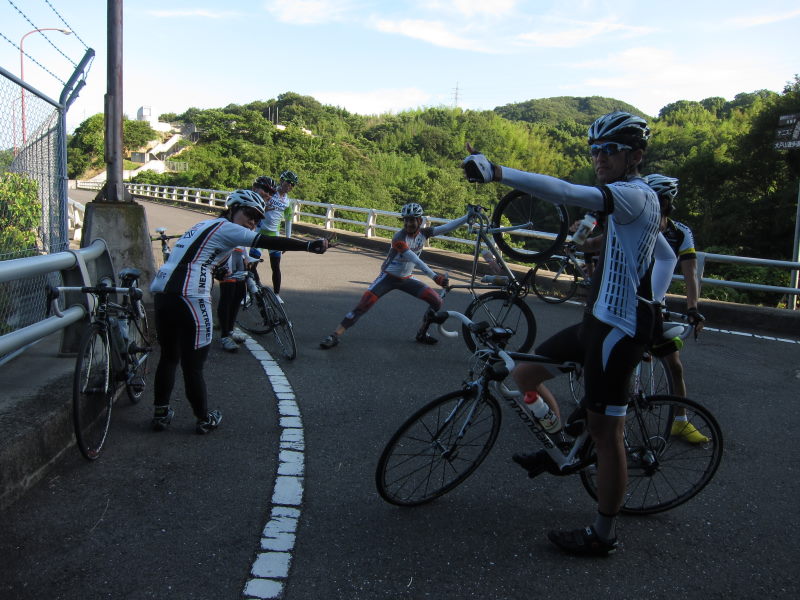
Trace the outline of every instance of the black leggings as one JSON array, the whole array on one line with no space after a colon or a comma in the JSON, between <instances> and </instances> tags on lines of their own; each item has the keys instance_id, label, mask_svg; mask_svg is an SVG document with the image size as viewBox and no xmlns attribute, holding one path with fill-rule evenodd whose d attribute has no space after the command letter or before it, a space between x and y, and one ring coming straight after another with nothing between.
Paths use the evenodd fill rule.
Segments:
<instances>
[{"instance_id":1,"label":"black leggings","mask_svg":"<svg viewBox=\"0 0 800 600\"><path fill-rule=\"evenodd\" d=\"M246 291L246 283L243 281L225 281L220 283L219 287L220 293L219 303L217 309L217 317L220 324L220 331L221 337L226 337L230 335L234 328L235 323L241 303Z\"/></svg>"},{"instance_id":2,"label":"black leggings","mask_svg":"<svg viewBox=\"0 0 800 600\"><path fill-rule=\"evenodd\" d=\"M203 374L204 364L209 352L210 344L195 349L194 344L197 333L197 326L188 307L180 295L156 293L154 301L156 330L160 346L160 356L154 379L154 406L169 405L174 385L177 368L179 363L182 370L186 395L197 419L206 419L208 412L206 387Z\"/></svg>"},{"instance_id":3,"label":"black leggings","mask_svg":"<svg viewBox=\"0 0 800 600\"><path fill-rule=\"evenodd\" d=\"M280 266L281 257L283 257L279 251L274 254L270 252L269 259L272 275L273 290L275 294L279 294L280 292L282 277Z\"/></svg>"}]
</instances>

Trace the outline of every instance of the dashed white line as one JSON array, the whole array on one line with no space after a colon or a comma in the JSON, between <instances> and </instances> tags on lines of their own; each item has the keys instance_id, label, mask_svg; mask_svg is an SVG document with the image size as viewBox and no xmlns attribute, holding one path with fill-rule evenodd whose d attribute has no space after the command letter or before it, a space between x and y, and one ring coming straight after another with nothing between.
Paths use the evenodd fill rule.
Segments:
<instances>
[{"instance_id":1,"label":"dashed white line","mask_svg":"<svg viewBox=\"0 0 800 600\"><path fill-rule=\"evenodd\" d=\"M260 362L269 380L278 401L279 425L281 429L277 472L271 500L270 517L262 532L259 549L243 591L243 596L248 599L268 600L282 598L285 583L289 573L299 520L304 487L304 438L301 415L292 388L280 367L270 354L252 338L248 337L244 344Z\"/></svg>"}]
</instances>

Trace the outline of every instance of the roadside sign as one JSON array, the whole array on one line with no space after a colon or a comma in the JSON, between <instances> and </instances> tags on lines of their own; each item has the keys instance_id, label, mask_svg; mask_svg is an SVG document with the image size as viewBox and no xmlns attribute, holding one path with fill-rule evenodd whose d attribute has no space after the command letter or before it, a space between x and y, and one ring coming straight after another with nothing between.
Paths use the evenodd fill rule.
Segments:
<instances>
[{"instance_id":1,"label":"roadside sign","mask_svg":"<svg viewBox=\"0 0 800 600\"><path fill-rule=\"evenodd\" d=\"M778 127L776 131L776 140L774 145L775 149L784 150L800 148L800 113L793 113L795 114L783 115L779 117Z\"/></svg>"}]
</instances>

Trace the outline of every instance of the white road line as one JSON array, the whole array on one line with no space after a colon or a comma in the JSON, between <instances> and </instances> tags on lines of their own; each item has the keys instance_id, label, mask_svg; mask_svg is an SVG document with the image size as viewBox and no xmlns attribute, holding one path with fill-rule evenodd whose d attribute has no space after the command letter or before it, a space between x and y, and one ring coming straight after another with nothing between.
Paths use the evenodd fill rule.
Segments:
<instances>
[{"instance_id":1,"label":"white road line","mask_svg":"<svg viewBox=\"0 0 800 600\"><path fill-rule=\"evenodd\" d=\"M271 501L270 517L263 530L259 549L242 593L245 598L264 600L281 598L290 568L303 495L304 475L304 436L300 411L291 386L278 364L267 351L249 336L244 344L261 363L278 401L280 435L278 465Z\"/></svg>"}]
</instances>

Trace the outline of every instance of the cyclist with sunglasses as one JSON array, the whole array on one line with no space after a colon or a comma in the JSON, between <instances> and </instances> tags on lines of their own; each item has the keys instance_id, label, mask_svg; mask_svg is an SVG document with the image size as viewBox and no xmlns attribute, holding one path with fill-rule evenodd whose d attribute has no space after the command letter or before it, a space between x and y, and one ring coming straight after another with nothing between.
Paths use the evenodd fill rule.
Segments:
<instances>
[{"instance_id":1,"label":"cyclist with sunglasses","mask_svg":"<svg viewBox=\"0 0 800 600\"><path fill-rule=\"evenodd\" d=\"M227 199L225 211L217 218L208 219L194 225L176 242L167 262L158 270L150 288L154 295L155 325L161 351L154 382L154 414L152 425L156 431L166 429L174 414L170 401L178 364L182 369L186 394L197 420L196 429L197 433L207 433L217 428L223 417L218 410L208 411L203 369L212 338L213 324L211 305L212 278L222 276L217 267L224 266L234 249L240 246L287 251L306 251L322 254L327 250L327 240L319 239L308 242L286 238L266 236L254 231L256 224L263 219L265 211L264 200L252 190L235 190Z\"/></svg>"},{"instance_id":2,"label":"cyclist with sunglasses","mask_svg":"<svg viewBox=\"0 0 800 600\"><path fill-rule=\"evenodd\" d=\"M462 166L469 181L481 183L497 181L552 202L579 206L605 215L606 234L582 322L559 332L538 346L535 352L561 360L573 360L583 363L586 392L582 405L586 410L588 429L595 443L598 459L598 511L591 526L570 531L550 531L547 538L563 550L573 554L608 555L617 549L615 520L623 501L627 483L627 465L623 442L628 380L646 348L643 332L646 322L644 311L650 306L639 302L638 297L651 298L650 281L654 249L659 231L659 206L656 194L645 184L639 173L650 132L645 119L619 111L601 116L588 129L588 142L598 186L574 185L550 176L525 172L493 164L483 155L474 153L464 159ZM537 386L558 374L534 363L521 363L513 373L517 386L533 399ZM515 455L515 460L532 474L540 472L547 454Z\"/></svg>"},{"instance_id":3,"label":"cyclist with sunglasses","mask_svg":"<svg viewBox=\"0 0 800 600\"><path fill-rule=\"evenodd\" d=\"M253 188L262 198L265 203L265 216L258 227L261 234L267 236L278 236L282 221L285 225L285 234L286 238L291 238L291 221L292 215L291 200L287 194L299 183L299 178L293 171L285 170L280 175L280 181L278 185L269 177L260 177L255 181ZM272 274L273 290L281 303L280 292L282 277L280 266L282 251L272 249L269 253L269 261Z\"/></svg>"}]
</instances>

